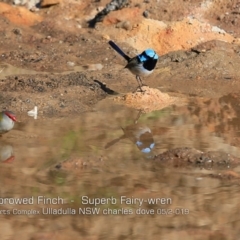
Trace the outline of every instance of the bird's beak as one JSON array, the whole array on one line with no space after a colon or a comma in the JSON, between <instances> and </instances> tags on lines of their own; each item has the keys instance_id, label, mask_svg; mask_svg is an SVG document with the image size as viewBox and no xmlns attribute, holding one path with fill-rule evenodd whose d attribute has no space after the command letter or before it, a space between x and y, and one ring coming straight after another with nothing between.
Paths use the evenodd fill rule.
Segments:
<instances>
[{"instance_id":1,"label":"bird's beak","mask_svg":"<svg viewBox=\"0 0 240 240\"><path fill-rule=\"evenodd\" d=\"M15 116L12 116L12 120L15 122L17 122L17 120Z\"/></svg>"}]
</instances>

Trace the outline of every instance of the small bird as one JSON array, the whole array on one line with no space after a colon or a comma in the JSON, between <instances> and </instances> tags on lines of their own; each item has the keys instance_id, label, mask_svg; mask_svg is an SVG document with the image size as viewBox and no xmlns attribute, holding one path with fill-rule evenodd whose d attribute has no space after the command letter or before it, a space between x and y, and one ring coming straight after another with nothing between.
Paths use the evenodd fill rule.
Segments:
<instances>
[{"instance_id":1,"label":"small bird","mask_svg":"<svg viewBox=\"0 0 240 240\"><path fill-rule=\"evenodd\" d=\"M142 80L141 77L150 75L153 71L156 66L159 57L158 56L156 52L152 49L147 49L140 54L132 58L125 54L114 42L110 40L109 42L108 42L110 46L124 58L128 62L125 68L129 69L135 76L136 74L136 79L138 83L140 90L143 91L141 87L143 86Z\"/></svg>"},{"instance_id":2,"label":"small bird","mask_svg":"<svg viewBox=\"0 0 240 240\"><path fill-rule=\"evenodd\" d=\"M122 127L123 133L123 135L109 142L105 145L105 149L107 149L115 144L121 140L124 139L128 138L129 139L134 143L141 152L147 154L151 152L155 146L155 144L152 133L149 127L145 126L141 124L136 123L123 128Z\"/></svg>"},{"instance_id":3,"label":"small bird","mask_svg":"<svg viewBox=\"0 0 240 240\"><path fill-rule=\"evenodd\" d=\"M9 131L14 127L14 123L16 122L16 117L14 113L10 111L2 111L4 112L0 112L0 135Z\"/></svg>"},{"instance_id":4,"label":"small bird","mask_svg":"<svg viewBox=\"0 0 240 240\"><path fill-rule=\"evenodd\" d=\"M3 163L12 163L15 159L13 148L11 145L6 145L1 143L0 148L0 162Z\"/></svg>"}]
</instances>

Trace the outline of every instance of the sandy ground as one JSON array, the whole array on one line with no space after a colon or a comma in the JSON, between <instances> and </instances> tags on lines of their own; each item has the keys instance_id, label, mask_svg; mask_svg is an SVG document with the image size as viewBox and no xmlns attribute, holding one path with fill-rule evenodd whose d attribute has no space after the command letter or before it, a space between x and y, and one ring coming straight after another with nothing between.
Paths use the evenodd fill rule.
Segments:
<instances>
[{"instance_id":1,"label":"sandy ground","mask_svg":"<svg viewBox=\"0 0 240 240\"><path fill-rule=\"evenodd\" d=\"M74 199L84 194L94 197L103 197L114 196L119 199L121 195L125 194L130 197L156 198L160 196L171 196L173 200L171 208L191 209L191 214L164 216L144 213L140 215L130 214L75 216L48 215L18 216L0 214L0 239L88 239L236 239L239 235L239 217L237 213L239 206L239 170L231 170L239 165L239 159L227 153L222 154L218 151L228 143L232 149L239 144L239 89L240 53L239 5L237 1L223 0L203 1L199 0L189 1L180 0L166 1L142 1L134 0L125 8L111 12L93 28L88 27L88 23L109 1L72 1L62 0L53 5L44 1L45 7L33 13L23 6L12 6L9 1L0 2L0 109L12 109L19 117L20 121L16 130L3 137L2 148L13 142L30 168L24 167L19 160L15 168L5 164L1 169L2 196L6 197L13 192L15 197L44 194L50 196L65 195L65 199ZM183 105L177 113L186 117L181 121L192 121L197 128L188 130L188 135L200 141L191 147L202 147L201 142L206 137L205 133L213 133L217 136L211 138L212 145L217 137L224 136L224 143L213 152L204 152L194 149L185 148L171 149L174 144L165 147L166 153L158 153L151 164L143 160L136 161L130 150L124 154L118 144L113 147L113 152L104 154L93 146L88 146L90 156L72 156L71 151L78 148L66 139L67 156L58 159L62 146L58 140L59 136L68 134L67 125L80 134L85 131L76 124L83 123L82 114L89 113L86 118L92 131L87 140L98 141L104 146L100 139L113 137L113 133L94 135L102 126L96 120L101 119L104 123L102 127L113 126L113 119L100 116L110 104L103 107L97 116L96 105L104 99L109 99L120 106L125 105L129 106L128 114L133 115L134 109L147 113L175 104ZM126 62L109 47L108 42L111 38L131 57L150 47L154 48L160 57L155 72L143 81L147 86L144 93L136 92L137 83L134 76L124 68ZM27 111L35 106L39 106L39 122L35 126L26 116ZM55 141L57 154L49 151L45 145L52 144L47 137ZM50 165L42 166L38 160L47 156L52 160ZM160 135L166 134L167 130L153 125L154 133ZM23 144L30 146L40 143L30 154L25 151ZM68 202L65 206L77 210L82 204ZM212 162L221 170L221 174L210 170ZM173 118L166 119L169 124L177 121L177 115ZM145 204L145 208L157 210L158 206L150 206ZM120 119L121 107L114 117ZM123 205L125 209L135 209L134 205L128 206ZM192 169L193 164L205 170ZM123 133L119 126L118 138ZM191 105L187 107L183 104L190 101ZM184 137L184 133L179 130L178 134ZM85 142L77 137L76 142ZM1 205L0 210L9 208ZM69 138L76 138L70 132ZM115 209L122 209L121 203ZM43 206L35 205L37 210ZM52 122L56 128L51 129Z\"/></svg>"}]
</instances>

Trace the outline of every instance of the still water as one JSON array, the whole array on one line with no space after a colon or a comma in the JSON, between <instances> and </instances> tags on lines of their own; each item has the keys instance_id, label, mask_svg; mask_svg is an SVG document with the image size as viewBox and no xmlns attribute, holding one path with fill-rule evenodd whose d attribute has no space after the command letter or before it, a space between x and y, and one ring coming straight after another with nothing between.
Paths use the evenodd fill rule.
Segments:
<instances>
[{"instance_id":1,"label":"still water","mask_svg":"<svg viewBox=\"0 0 240 240\"><path fill-rule=\"evenodd\" d=\"M115 239L123 232L128 240L130 235L138 239L159 239L159 234L166 239L184 239L187 232L190 239L205 239L205 235L211 236L216 235L216 239L237 239L239 226L239 186L238 181L222 181L211 175L220 173L212 169L180 169L152 166L152 157L171 148L190 147L204 151L211 150L219 150L239 156L238 140L239 136L239 114L237 106L230 98L225 97L220 99L190 99L186 105L180 106L173 105L163 109L146 114L114 103L110 97L98 103L93 111L85 113L75 117L61 118L45 118L40 114L37 119L21 115L14 129L2 137L0 151L1 162L0 167L1 197L21 198L25 197L37 199L42 196L47 199L63 199L67 204L54 205L44 204L17 206L7 205L1 206L0 210L12 212L17 210L18 216L10 214L7 221L10 226L17 225L22 232L22 225L18 222L27 223L29 227L36 223L32 228L32 232L44 229L55 232L56 224L64 223L67 227L68 235L73 233L88 239L97 235L101 239ZM87 209L80 200L84 197L96 201L114 199L115 203L100 203L95 210L91 206ZM66 169L70 166L68 174L58 170L61 162L70 158L74 159L65 164ZM165 205L155 201L169 199L171 204ZM0 219L1 225L6 224L6 217L1 214ZM25 215L21 213L30 211L36 214ZM131 203L125 202L120 201L125 198ZM63 239L73 239L67 236Z\"/></svg>"},{"instance_id":2,"label":"still water","mask_svg":"<svg viewBox=\"0 0 240 240\"><path fill-rule=\"evenodd\" d=\"M184 106L170 106L161 110L145 114L138 110L134 110L118 104L114 103L110 97L98 103L92 112L83 113L79 116L55 119L46 119L40 115L35 121L32 117L20 116L20 122L16 124L14 130L4 135L1 140L1 160L9 162L9 157L14 155L15 159L14 166L39 167L50 162L59 161L63 160L73 154L82 157L88 157L105 156L123 161L128 161L134 159L151 159L153 156L172 148L187 147L195 148L202 151L219 150L238 156L240 150L232 140L239 138L239 125L234 120L239 113L234 110L229 102L226 110L227 103L222 103L219 99L205 100L193 99Z\"/></svg>"}]
</instances>

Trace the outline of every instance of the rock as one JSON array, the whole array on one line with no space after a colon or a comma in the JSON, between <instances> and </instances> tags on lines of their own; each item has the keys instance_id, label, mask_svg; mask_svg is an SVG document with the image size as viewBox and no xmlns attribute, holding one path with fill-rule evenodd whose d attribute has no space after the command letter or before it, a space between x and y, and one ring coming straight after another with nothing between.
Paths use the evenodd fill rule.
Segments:
<instances>
[{"instance_id":1,"label":"rock","mask_svg":"<svg viewBox=\"0 0 240 240\"><path fill-rule=\"evenodd\" d=\"M42 17L31 12L25 8L23 7L17 7L11 6L5 3L1 2L0 3L0 15L4 16L6 18L13 23L19 25L24 25L31 26L37 23L42 21Z\"/></svg>"},{"instance_id":2,"label":"rock","mask_svg":"<svg viewBox=\"0 0 240 240\"><path fill-rule=\"evenodd\" d=\"M27 6L28 9L34 11L38 10L37 9L36 7L40 2L42 0L13 0L13 2L16 6L17 5Z\"/></svg>"},{"instance_id":3,"label":"rock","mask_svg":"<svg viewBox=\"0 0 240 240\"><path fill-rule=\"evenodd\" d=\"M156 156L154 160L165 165L165 164L174 167L179 167L192 166L204 168L209 169L227 169L235 167L239 165L240 163L240 159L230 154L225 153L220 151L216 151L202 152L196 149L185 147L187 148L178 148L169 150Z\"/></svg>"},{"instance_id":4,"label":"rock","mask_svg":"<svg viewBox=\"0 0 240 240\"><path fill-rule=\"evenodd\" d=\"M116 97L115 96L114 101L128 106L136 109L140 109L144 112L148 112L156 110L159 110L170 105L177 102L176 98L172 97L165 93L163 93L157 89L150 88L146 86L142 87L142 88L144 92L142 92L128 93L120 97Z\"/></svg>"},{"instance_id":5,"label":"rock","mask_svg":"<svg viewBox=\"0 0 240 240\"><path fill-rule=\"evenodd\" d=\"M111 2L107 4L105 8L96 14L96 15L93 19L88 22L89 23L89 27L95 27L95 26L97 22L101 22L106 15L107 15L112 11L114 11L120 9L124 7L128 4L128 0L112 0Z\"/></svg>"},{"instance_id":6,"label":"rock","mask_svg":"<svg viewBox=\"0 0 240 240\"><path fill-rule=\"evenodd\" d=\"M109 25L114 24L121 22L128 21L131 23L137 23L143 19L143 18L141 15L141 9L137 8L125 8L123 9L109 13L104 19L103 22L105 25Z\"/></svg>"},{"instance_id":7,"label":"rock","mask_svg":"<svg viewBox=\"0 0 240 240\"><path fill-rule=\"evenodd\" d=\"M143 13L143 15L145 18L149 18L149 13L146 9Z\"/></svg>"},{"instance_id":8,"label":"rock","mask_svg":"<svg viewBox=\"0 0 240 240\"><path fill-rule=\"evenodd\" d=\"M225 34L226 32L222 29L221 29L216 26L212 26L212 32L217 32L218 33Z\"/></svg>"},{"instance_id":9,"label":"rock","mask_svg":"<svg viewBox=\"0 0 240 240\"><path fill-rule=\"evenodd\" d=\"M61 0L42 0L41 3L41 7L45 7L53 5L59 4L63 1Z\"/></svg>"}]
</instances>

